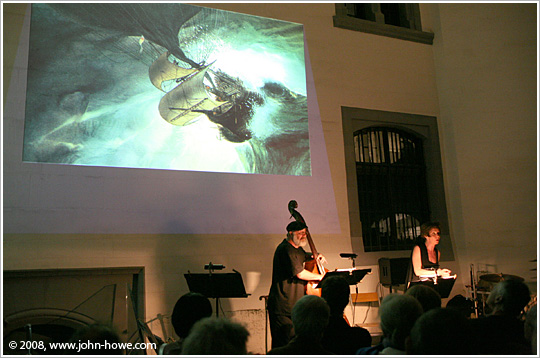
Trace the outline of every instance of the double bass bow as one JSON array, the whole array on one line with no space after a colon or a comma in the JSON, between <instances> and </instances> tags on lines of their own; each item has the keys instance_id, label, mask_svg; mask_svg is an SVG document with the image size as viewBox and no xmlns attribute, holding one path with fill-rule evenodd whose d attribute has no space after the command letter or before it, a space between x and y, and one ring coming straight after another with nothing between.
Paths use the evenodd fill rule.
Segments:
<instances>
[{"instance_id":1,"label":"double bass bow","mask_svg":"<svg viewBox=\"0 0 540 358\"><path fill-rule=\"evenodd\" d=\"M313 257L313 259L305 262L305 269L311 272L322 275L323 275L330 270L325 268L321 261L318 258L318 253L316 249L312 238L309 232L308 228L306 228L306 234L307 238ZM299 206L295 200L291 200L288 204L288 209L292 217L297 221L307 225L304 219L300 213L295 209ZM313 280L306 285L306 294L312 295L321 296L321 288L314 288L318 282Z\"/></svg>"}]
</instances>

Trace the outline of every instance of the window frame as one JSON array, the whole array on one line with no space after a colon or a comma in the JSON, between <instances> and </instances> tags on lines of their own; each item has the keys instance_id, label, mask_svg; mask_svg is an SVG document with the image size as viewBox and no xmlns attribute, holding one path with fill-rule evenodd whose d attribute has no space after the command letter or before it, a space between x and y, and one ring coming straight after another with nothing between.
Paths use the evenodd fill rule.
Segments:
<instances>
[{"instance_id":1,"label":"window frame","mask_svg":"<svg viewBox=\"0 0 540 358\"><path fill-rule=\"evenodd\" d=\"M432 219L441 223L441 235L449 238L449 223L447 211L442 164L441 152L439 140L437 118L431 116L348 107L341 107L344 144L347 188L347 195L349 210L349 220L351 240L354 251L365 252L363 242L358 199L358 194L355 151L353 138L355 131L374 126L387 126L413 132L418 136L423 138L424 154L429 205ZM454 255L451 240L441 240L440 248L445 254L445 260L454 261ZM370 254L380 255L381 251L371 251ZM389 254L392 251L384 251Z\"/></svg>"},{"instance_id":2,"label":"window frame","mask_svg":"<svg viewBox=\"0 0 540 358\"><path fill-rule=\"evenodd\" d=\"M335 4L336 15L333 16L333 23L334 27L367 33L405 40L415 42L432 45L433 44L434 34L431 32L422 31L420 15L419 4L404 4L406 7L407 19L411 28L390 25L384 23L384 16L380 10L380 4L371 4L374 8L374 16L373 20L365 20L348 15L347 3Z\"/></svg>"}]
</instances>

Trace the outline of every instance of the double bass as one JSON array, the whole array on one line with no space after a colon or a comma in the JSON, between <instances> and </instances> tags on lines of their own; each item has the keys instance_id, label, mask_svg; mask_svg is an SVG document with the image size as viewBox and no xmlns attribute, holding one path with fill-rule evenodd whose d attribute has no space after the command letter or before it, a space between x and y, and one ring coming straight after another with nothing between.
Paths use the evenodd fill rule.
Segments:
<instances>
[{"instance_id":1,"label":"double bass","mask_svg":"<svg viewBox=\"0 0 540 358\"><path fill-rule=\"evenodd\" d=\"M304 268L310 272L323 275L330 270L325 268L321 261L318 258L318 253L316 249L312 238L310 234L308 229L306 227L306 234L307 238L313 257L313 259L305 262ZM288 204L288 209L292 217L297 221L307 225L301 214L295 209L299 206L295 200L291 200ZM314 288L319 283L316 281L311 281L306 284L306 294L311 295L321 296L321 288Z\"/></svg>"}]
</instances>

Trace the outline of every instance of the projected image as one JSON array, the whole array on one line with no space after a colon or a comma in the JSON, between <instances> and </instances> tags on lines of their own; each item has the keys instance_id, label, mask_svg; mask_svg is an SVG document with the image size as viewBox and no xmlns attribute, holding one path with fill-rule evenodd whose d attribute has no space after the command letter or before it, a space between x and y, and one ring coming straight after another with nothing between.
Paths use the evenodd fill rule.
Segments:
<instances>
[{"instance_id":1,"label":"projected image","mask_svg":"<svg viewBox=\"0 0 540 358\"><path fill-rule=\"evenodd\" d=\"M311 176L303 31L302 25L270 19L182 4L92 3L71 3L41 4L32 4L23 158L27 162L141 168Z\"/></svg>"}]
</instances>

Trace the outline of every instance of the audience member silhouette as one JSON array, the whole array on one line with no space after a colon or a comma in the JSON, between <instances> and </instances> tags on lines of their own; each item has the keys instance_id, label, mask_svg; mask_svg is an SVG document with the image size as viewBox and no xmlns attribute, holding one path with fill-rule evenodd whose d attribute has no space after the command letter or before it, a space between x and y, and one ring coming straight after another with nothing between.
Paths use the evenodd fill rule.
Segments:
<instances>
[{"instance_id":1,"label":"audience member silhouette","mask_svg":"<svg viewBox=\"0 0 540 358\"><path fill-rule=\"evenodd\" d=\"M182 346L182 355L243 355L247 354L247 340L249 336L248 330L242 325L225 318L208 317L200 320L194 324L189 334L185 339Z\"/></svg>"},{"instance_id":2,"label":"audience member silhouette","mask_svg":"<svg viewBox=\"0 0 540 358\"><path fill-rule=\"evenodd\" d=\"M423 314L423 310L419 301L411 295L393 293L386 296L383 300L379 309L380 325L383 335L382 350L377 354L397 355L401 355L405 354L405 340L409 337L411 329L418 318Z\"/></svg>"},{"instance_id":3,"label":"audience member silhouette","mask_svg":"<svg viewBox=\"0 0 540 358\"><path fill-rule=\"evenodd\" d=\"M535 303L526 313L524 326L525 340L530 344L531 348L530 354L537 355L537 306Z\"/></svg>"},{"instance_id":4,"label":"audience member silhouette","mask_svg":"<svg viewBox=\"0 0 540 358\"><path fill-rule=\"evenodd\" d=\"M351 327L344 317L344 310L349 302L350 292L350 287L345 278L338 276L326 278L322 283L321 292L321 297L328 303L330 310L330 316L328 325L323 335L322 344L325 349L339 355L349 355L354 354L359 348L371 346L372 339L368 330L361 327Z\"/></svg>"},{"instance_id":5,"label":"audience member silhouette","mask_svg":"<svg viewBox=\"0 0 540 358\"><path fill-rule=\"evenodd\" d=\"M334 353L327 350L323 347L321 342L324 331L328 324L330 313L330 309L325 300L320 297L312 295L306 295L298 300L293 307L292 312L292 319L295 335L287 345L272 349L267 353L270 355L328 355Z\"/></svg>"},{"instance_id":6,"label":"audience member silhouette","mask_svg":"<svg viewBox=\"0 0 540 358\"><path fill-rule=\"evenodd\" d=\"M470 328L467 320L461 313L456 310L445 308L436 308L430 310L422 315L415 323L410 333L410 337L407 341L406 348L407 354L416 355L463 355L470 354L471 350Z\"/></svg>"},{"instance_id":7,"label":"audience member silhouette","mask_svg":"<svg viewBox=\"0 0 540 358\"><path fill-rule=\"evenodd\" d=\"M422 284L418 284L409 288L404 294L409 295L415 297L420 303L422 307L424 312L426 312L434 308L441 308L441 296L436 290L431 287Z\"/></svg>"},{"instance_id":8,"label":"audience member silhouette","mask_svg":"<svg viewBox=\"0 0 540 358\"><path fill-rule=\"evenodd\" d=\"M109 325L96 323L78 329L72 336L69 341L70 343L74 343L78 346L76 348L67 350L64 354L73 355L119 355L124 354L124 350L120 346L121 341L119 336L115 330Z\"/></svg>"},{"instance_id":9,"label":"audience member silhouette","mask_svg":"<svg viewBox=\"0 0 540 358\"><path fill-rule=\"evenodd\" d=\"M199 293L189 292L179 298L175 305L171 316L171 320L175 333L180 338L176 341L168 344L165 344L160 347L160 354L168 355L181 353L182 345L184 340L188 335L193 325L202 318L210 317L212 314L212 308L209 299Z\"/></svg>"},{"instance_id":10,"label":"audience member silhouette","mask_svg":"<svg viewBox=\"0 0 540 358\"><path fill-rule=\"evenodd\" d=\"M502 281L495 285L486 302L491 309L491 315L502 314L508 315L514 317L518 317L522 312L531 299L530 291L527 285L522 280L514 279L508 279Z\"/></svg>"},{"instance_id":11,"label":"audience member silhouette","mask_svg":"<svg viewBox=\"0 0 540 358\"><path fill-rule=\"evenodd\" d=\"M527 285L521 281L516 279L507 279L496 284L489 295L486 303L487 303L490 313L486 316L471 320L472 330L474 333L477 341L482 343L475 346L477 350L473 353L484 355L501 354L507 355L524 354L530 354L530 345L525 341L524 327L524 323L520 316L525 307L531 299L530 291Z\"/></svg>"},{"instance_id":12,"label":"audience member silhouette","mask_svg":"<svg viewBox=\"0 0 540 358\"><path fill-rule=\"evenodd\" d=\"M474 303L462 295L458 294L448 301L446 305L446 308L454 309L461 313L465 318L469 319L474 311Z\"/></svg>"}]
</instances>

